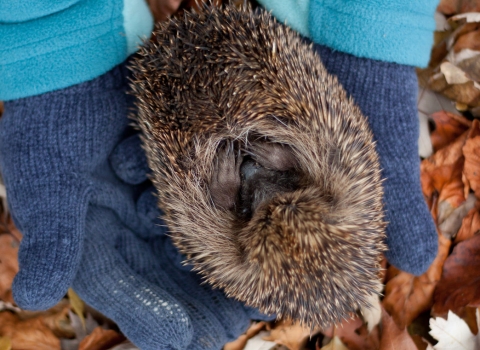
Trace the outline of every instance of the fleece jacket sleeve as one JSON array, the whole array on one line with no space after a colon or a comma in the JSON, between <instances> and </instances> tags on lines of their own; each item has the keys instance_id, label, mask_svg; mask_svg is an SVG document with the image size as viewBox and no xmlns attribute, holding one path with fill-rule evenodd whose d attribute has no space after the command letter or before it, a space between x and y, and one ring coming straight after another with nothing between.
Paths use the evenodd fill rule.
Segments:
<instances>
[{"instance_id":1,"label":"fleece jacket sleeve","mask_svg":"<svg viewBox=\"0 0 480 350\"><path fill-rule=\"evenodd\" d=\"M73 5L82 1L83 0L59 0L55 1L35 0L22 1L0 0L0 22L11 23L22 22L47 16L61 11Z\"/></svg>"},{"instance_id":2,"label":"fleece jacket sleeve","mask_svg":"<svg viewBox=\"0 0 480 350\"><path fill-rule=\"evenodd\" d=\"M145 0L66 0L53 2L44 0L18 1L0 0L0 100L10 100L32 96L61 89L91 80L105 73L122 62L137 49L143 38L148 38L153 28L153 19Z\"/></svg>"},{"instance_id":3,"label":"fleece jacket sleeve","mask_svg":"<svg viewBox=\"0 0 480 350\"><path fill-rule=\"evenodd\" d=\"M408 65L424 67L428 64L430 49L433 42L433 32L435 27L434 12L439 0L300 0L259 0L259 2L277 18L317 43L339 51L352 54L356 56Z\"/></svg>"}]
</instances>

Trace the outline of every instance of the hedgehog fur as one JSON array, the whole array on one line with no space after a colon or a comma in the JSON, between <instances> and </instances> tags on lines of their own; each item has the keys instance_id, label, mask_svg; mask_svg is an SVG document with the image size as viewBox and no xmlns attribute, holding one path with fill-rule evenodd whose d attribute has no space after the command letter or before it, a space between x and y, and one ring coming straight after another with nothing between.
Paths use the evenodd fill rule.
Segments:
<instances>
[{"instance_id":1,"label":"hedgehog fur","mask_svg":"<svg viewBox=\"0 0 480 350\"><path fill-rule=\"evenodd\" d=\"M368 297L378 291L381 252L385 250L382 182L378 157L366 119L335 78L327 73L320 59L309 44L291 29L277 22L265 11L209 6L199 13L191 12L158 25L151 40L141 49L131 68L133 72L132 88L137 99L138 114L136 118L141 129L154 185L158 189L159 202L174 243L206 281L224 290L226 294L266 313L294 320L312 327L325 327L351 316L358 308L368 307ZM238 198L245 185L238 165L248 159L263 165L267 172L283 174L281 167L271 170L259 159L272 153L261 145L274 145L294 161L290 168L296 179L291 187L270 194L253 207L250 217L242 217L237 209ZM233 206L219 205L212 191L220 159L233 161L230 171L235 178L234 185L224 181L216 191L218 199L225 193L227 201L234 197ZM229 151L236 156L225 158Z\"/></svg>"}]
</instances>

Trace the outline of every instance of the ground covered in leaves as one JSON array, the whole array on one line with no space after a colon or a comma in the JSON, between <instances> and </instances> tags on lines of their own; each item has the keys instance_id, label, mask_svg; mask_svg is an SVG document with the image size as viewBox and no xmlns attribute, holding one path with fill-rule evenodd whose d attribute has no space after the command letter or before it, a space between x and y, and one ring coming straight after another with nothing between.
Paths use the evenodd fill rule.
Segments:
<instances>
[{"instance_id":1,"label":"ground covered in leaves","mask_svg":"<svg viewBox=\"0 0 480 350\"><path fill-rule=\"evenodd\" d=\"M418 106L427 106L428 110L420 111L430 119L431 132L425 136L432 145L421 164L421 180L424 195L438 228L439 253L427 273L417 277L385 264L383 297L373 301L374 308L360 312L341 324L327 329L308 330L285 321L270 324L256 323L235 342L226 345L224 350L313 349L317 350L416 349L462 349L471 350L480 349L480 85L480 2L473 0L442 0L439 6L438 27L429 67L418 72L422 92ZM31 312L22 310L15 306L10 287L18 269L17 254L22 235L14 226L6 211L0 212L0 350L33 349L44 350L122 350L137 349L121 333L114 323L84 304L72 290L56 307L44 312ZM0 186L0 197L5 198L4 188ZM4 200L1 208L7 208ZM422 99L430 101L423 104Z\"/></svg>"}]
</instances>

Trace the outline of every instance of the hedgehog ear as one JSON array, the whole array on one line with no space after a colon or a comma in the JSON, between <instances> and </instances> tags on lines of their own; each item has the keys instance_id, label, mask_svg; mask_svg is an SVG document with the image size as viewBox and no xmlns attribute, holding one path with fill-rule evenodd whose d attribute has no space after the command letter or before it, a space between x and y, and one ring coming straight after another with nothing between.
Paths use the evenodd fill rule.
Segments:
<instances>
[{"instance_id":1,"label":"hedgehog ear","mask_svg":"<svg viewBox=\"0 0 480 350\"><path fill-rule=\"evenodd\" d=\"M262 167L278 171L285 171L297 167L298 163L291 148L287 145L278 143L260 142L253 142L250 143L247 151Z\"/></svg>"}]
</instances>

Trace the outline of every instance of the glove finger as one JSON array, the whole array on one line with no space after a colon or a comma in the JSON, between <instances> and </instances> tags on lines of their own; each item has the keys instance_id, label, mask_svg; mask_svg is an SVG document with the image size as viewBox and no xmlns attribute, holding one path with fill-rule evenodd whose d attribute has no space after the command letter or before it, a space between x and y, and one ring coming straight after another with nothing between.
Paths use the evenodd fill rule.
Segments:
<instances>
[{"instance_id":1,"label":"glove finger","mask_svg":"<svg viewBox=\"0 0 480 350\"><path fill-rule=\"evenodd\" d=\"M125 182L132 185L137 185L147 180L147 175L149 169L145 152L142 147L142 142L138 133L127 138L118 144L110 156L110 163L117 176Z\"/></svg>"},{"instance_id":2,"label":"glove finger","mask_svg":"<svg viewBox=\"0 0 480 350\"><path fill-rule=\"evenodd\" d=\"M83 300L116 322L124 334L136 345L145 350L156 349L186 349L191 341L193 332L192 323L186 311L178 300L162 288L160 284L155 284L141 276L138 272L131 268L116 248L122 241L119 237L128 236L132 237L132 242L138 241L134 234L119 223L118 219L114 213L107 209L96 207L91 207L88 212L84 252L80 268L72 286ZM136 256L142 262L144 252L133 249ZM115 234L106 235L105 230ZM151 264L148 269L156 269Z\"/></svg>"},{"instance_id":3,"label":"glove finger","mask_svg":"<svg viewBox=\"0 0 480 350\"><path fill-rule=\"evenodd\" d=\"M107 157L119 139L128 123L125 91L126 83L121 69L117 68L97 79L57 91L5 103L5 111L0 121L0 165L7 190L10 208L23 234L23 239L19 252L20 271L13 284L14 299L22 307L28 309L43 309L53 306L65 293L77 270L81 255L85 219L90 192L91 178L86 178L102 165L105 169Z\"/></svg>"},{"instance_id":4,"label":"glove finger","mask_svg":"<svg viewBox=\"0 0 480 350\"><path fill-rule=\"evenodd\" d=\"M5 113L0 121L0 165L7 190L10 209L17 225L23 235L18 257L20 269L14 280L12 288L15 301L22 308L32 310L47 309L56 304L65 294L75 275L81 256L83 230L89 193L89 189L75 173L63 173L53 157L44 156L58 150L50 143L41 139L38 130L49 126L47 122L34 124L29 121L20 126L16 119L22 117L16 113L20 109L9 109L8 104Z\"/></svg>"},{"instance_id":5,"label":"glove finger","mask_svg":"<svg viewBox=\"0 0 480 350\"><path fill-rule=\"evenodd\" d=\"M193 326L193 339L188 349L220 349L224 344L230 340L225 331L225 325L219 321L218 314L226 311L206 298L199 298L199 294L204 291L197 280L191 278L191 275L187 274L179 275L179 271L171 267L170 262L165 257L163 252L154 252L150 244L137 238L133 235L126 232L116 244L122 256L128 264L138 273L150 282L160 286L167 292L180 301L189 315Z\"/></svg>"},{"instance_id":6,"label":"glove finger","mask_svg":"<svg viewBox=\"0 0 480 350\"><path fill-rule=\"evenodd\" d=\"M180 270L175 266L174 262L165 259L162 263L162 269L171 277L174 282L178 284L194 298L211 309L217 319L225 330L226 334L225 342L233 341L247 329L251 318L247 314L242 303L231 298L227 298L222 290L212 288L209 284L204 282L198 273L186 271L188 266ZM176 251L177 255L181 255L173 245L169 237L158 237L152 242L156 256L164 255L167 250Z\"/></svg>"},{"instance_id":7,"label":"glove finger","mask_svg":"<svg viewBox=\"0 0 480 350\"><path fill-rule=\"evenodd\" d=\"M168 229L164 221L160 218L162 214L157 204L158 200L156 196L156 191L154 187L150 186L142 193L137 201L136 206L137 213L140 219L144 225L148 227L148 228L142 238L147 238L161 235L165 235L168 231ZM138 231L137 234L141 234Z\"/></svg>"},{"instance_id":8,"label":"glove finger","mask_svg":"<svg viewBox=\"0 0 480 350\"><path fill-rule=\"evenodd\" d=\"M15 301L20 307L30 310L46 309L55 305L65 294L73 279L79 264L82 250L83 238L83 227L85 220L88 197L88 188L78 188L77 179L62 177L57 180L59 181L42 183L36 182L28 192L36 192L40 186L41 195L30 198L19 198L14 190L9 192L11 200L10 205L15 214L16 222L21 222L23 238L19 250L18 258L20 269L14 280L12 288ZM55 207L46 207L42 204L50 201L55 202Z\"/></svg>"}]
</instances>

